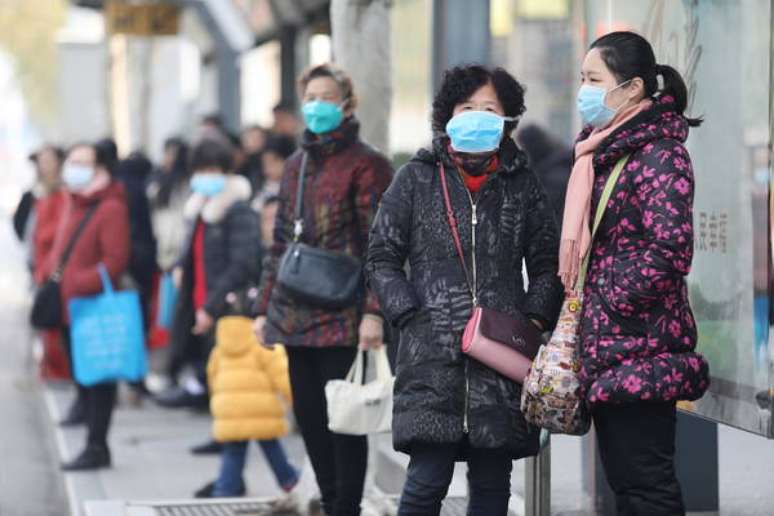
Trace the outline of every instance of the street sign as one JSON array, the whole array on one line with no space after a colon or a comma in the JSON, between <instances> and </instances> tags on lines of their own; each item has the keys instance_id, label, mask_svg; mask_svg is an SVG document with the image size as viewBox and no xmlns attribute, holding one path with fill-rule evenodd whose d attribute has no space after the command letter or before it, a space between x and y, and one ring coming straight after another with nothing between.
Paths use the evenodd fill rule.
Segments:
<instances>
[{"instance_id":1,"label":"street sign","mask_svg":"<svg viewBox=\"0 0 774 516\"><path fill-rule=\"evenodd\" d=\"M175 35L179 32L180 18L180 6L161 2L132 3L122 0L112 0L107 2L105 11L107 31L111 34L120 34L140 36L152 36Z\"/></svg>"}]
</instances>

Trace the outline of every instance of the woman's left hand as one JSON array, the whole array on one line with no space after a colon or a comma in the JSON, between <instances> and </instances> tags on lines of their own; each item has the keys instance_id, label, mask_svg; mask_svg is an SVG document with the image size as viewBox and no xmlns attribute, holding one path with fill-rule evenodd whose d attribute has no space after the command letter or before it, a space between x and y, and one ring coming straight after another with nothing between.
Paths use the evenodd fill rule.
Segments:
<instances>
[{"instance_id":1,"label":"woman's left hand","mask_svg":"<svg viewBox=\"0 0 774 516\"><path fill-rule=\"evenodd\" d=\"M383 324L383 320L381 317L371 314L366 314L362 320L359 329L359 346L360 350L378 349L383 345L384 333Z\"/></svg>"}]
</instances>

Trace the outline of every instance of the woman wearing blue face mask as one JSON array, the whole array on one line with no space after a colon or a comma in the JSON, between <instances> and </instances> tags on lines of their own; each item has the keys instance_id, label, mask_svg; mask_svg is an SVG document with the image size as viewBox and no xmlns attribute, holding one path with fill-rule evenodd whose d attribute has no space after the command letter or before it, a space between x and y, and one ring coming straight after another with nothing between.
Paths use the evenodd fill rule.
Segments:
<instances>
[{"instance_id":1,"label":"woman wearing blue face mask","mask_svg":"<svg viewBox=\"0 0 774 516\"><path fill-rule=\"evenodd\" d=\"M618 515L684 515L680 488L674 470L676 401L699 399L709 386L708 363L696 351L697 329L690 305L685 277L690 272L693 250L693 216L694 175L685 142L690 128L702 123L685 115L688 93L680 74L672 66L657 64L650 42L633 32L614 32L595 40L583 60L577 104L584 127L575 146L575 161L568 187L565 206L560 257L560 274L566 290L583 289L583 309L580 323L581 367L579 374L595 427L603 466L616 497ZM620 171L595 238L590 234L589 221L596 210L606 183L616 169ZM585 284L575 285L580 265L587 256L589 263Z\"/></svg>"},{"instance_id":2,"label":"woman wearing blue face mask","mask_svg":"<svg viewBox=\"0 0 774 516\"><path fill-rule=\"evenodd\" d=\"M213 345L213 331L218 318L232 311L228 294L245 290L251 281L257 283L261 253L257 215L248 205L252 189L247 179L232 173L233 154L228 142L205 138L192 149L190 160L192 175L190 181L191 194L183 208L186 232L181 256L173 272L179 287L178 303L171 332L171 369L176 372L183 363L193 363L198 383L192 382L175 394L161 400L165 405L180 406L185 402L206 405L206 362Z\"/></svg>"},{"instance_id":3,"label":"woman wearing blue face mask","mask_svg":"<svg viewBox=\"0 0 774 516\"><path fill-rule=\"evenodd\" d=\"M368 233L381 196L393 174L387 158L359 139L359 124L354 115L356 100L351 79L341 70L330 64L310 68L301 78L302 113L306 126L300 149L287 160L279 194L280 201L274 231L275 240L265 264L256 311L255 329L260 341L271 344L280 343L286 345L295 413L321 492L324 511L328 516L355 516L359 514L367 462L367 441L365 437L337 434L328 430L325 384L330 380L344 378L357 353L357 348L378 348L383 342L383 323L380 306L372 292L365 292L343 306L294 294L284 283L279 266L289 247L296 241L324 253L335 263L341 263L340 255L347 255L347 262L362 263L367 247ZM309 284L319 284L318 276L326 271L305 270Z\"/></svg>"},{"instance_id":4,"label":"woman wearing blue face mask","mask_svg":"<svg viewBox=\"0 0 774 516\"><path fill-rule=\"evenodd\" d=\"M524 109L523 87L504 70L469 65L448 70L434 101L432 119L435 136L431 149L423 149L399 171L385 195L372 230L367 265L368 282L380 299L385 317L401 331L396 373L393 430L395 448L412 456L399 510L399 516L437 516L453 475L455 460L467 460L470 493L469 516L506 516L508 509L512 460L537 453L539 429L526 423L520 409L521 385L461 353L461 337L475 305L495 310L512 317L527 316L540 331L554 327L562 298L557 273L558 234L553 210L535 174L528 168L526 156L509 137ZM467 267L463 267L447 215L446 192ZM523 264L528 270L529 286L526 290L522 277ZM410 277L405 272L406 261L410 266Z\"/></svg>"}]
</instances>

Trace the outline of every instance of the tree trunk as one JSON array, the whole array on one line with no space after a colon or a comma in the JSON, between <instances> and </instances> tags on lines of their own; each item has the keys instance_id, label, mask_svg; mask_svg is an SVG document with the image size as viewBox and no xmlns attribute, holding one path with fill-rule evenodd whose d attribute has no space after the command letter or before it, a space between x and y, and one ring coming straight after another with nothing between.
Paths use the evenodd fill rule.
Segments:
<instances>
[{"instance_id":1,"label":"tree trunk","mask_svg":"<svg viewBox=\"0 0 774 516\"><path fill-rule=\"evenodd\" d=\"M361 135L363 139L381 151L387 153L389 149L389 126L392 92L391 73L390 12L391 0L332 0L330 12L334 61L351 75L358 100L357 116L361 123Z\"/></svg>"}]
</instances>

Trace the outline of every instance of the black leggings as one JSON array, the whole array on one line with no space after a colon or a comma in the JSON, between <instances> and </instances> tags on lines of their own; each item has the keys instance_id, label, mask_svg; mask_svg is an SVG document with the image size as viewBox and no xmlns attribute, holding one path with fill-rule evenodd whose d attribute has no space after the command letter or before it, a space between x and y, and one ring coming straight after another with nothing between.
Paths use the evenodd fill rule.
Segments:
<instances>
[{"instance_id":1,"label":"black leggings","mask_svg":"<svg viewBox=\"0 0 774 516\"><path fill-rule=\"evenodd\" d=\"M77 403L83 404L88 432L87 441L87 446L94 446L107 447L107 437L110 426L117 393L117 384L113 382L107 382L88 387L77 384ZM74 371L73 364L69 328L64 328L63 333L63 339L72 371Z\"/></svg>"},{"instance_id":2,"label":"black leggings","mask_svg":"<svg viewBox=\"0 0 774 516\"><path fill-rule=\"evenodd\" d=\"M287 347L294 411L321 491L323 508L328 516L359 516L368 458L368 446L366 437L336 434L328 431L327 405L324 389L328 380L344 378L356 356L357 350L353 348L313 348Z\"/></svg>"}]
</instances>

